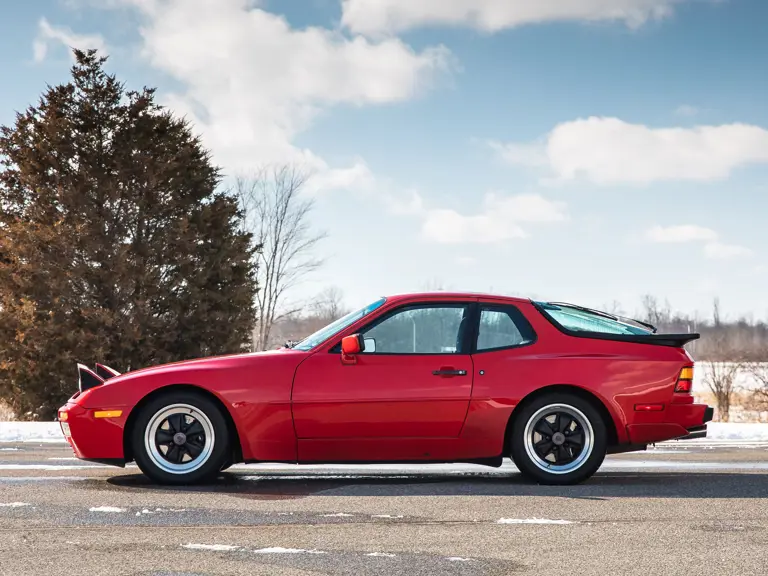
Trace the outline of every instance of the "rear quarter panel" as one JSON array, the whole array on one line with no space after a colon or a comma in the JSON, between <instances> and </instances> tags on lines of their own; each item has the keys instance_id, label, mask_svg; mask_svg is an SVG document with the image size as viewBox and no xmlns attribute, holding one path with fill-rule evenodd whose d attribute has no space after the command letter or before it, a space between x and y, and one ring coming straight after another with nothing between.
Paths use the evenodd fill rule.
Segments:
<instances>
[{"instance_id":1,"label":"rear quarter panel","mask_svg":"<svg viewBox=\"0 0 768 576\"><path fill-rule=\"evenodd\" d=\"M692 362L686 352L677 348L573 337L560 332L529 302L515 302L530 321L537 335L536 343L523 347L473 355L475 371L471 404L463 432L465 440L485 438L496 442L494 449L503 452L501 442L510 414L527 396L548 387L563 385L577 387L589 392L600 400L608 410L615 426L618 443L630 442L626 425L665 417L655 413L634 412L634 405L642 403L670 403L674 395L674 388L681 366Z\"/></svg>"}]
</instances>

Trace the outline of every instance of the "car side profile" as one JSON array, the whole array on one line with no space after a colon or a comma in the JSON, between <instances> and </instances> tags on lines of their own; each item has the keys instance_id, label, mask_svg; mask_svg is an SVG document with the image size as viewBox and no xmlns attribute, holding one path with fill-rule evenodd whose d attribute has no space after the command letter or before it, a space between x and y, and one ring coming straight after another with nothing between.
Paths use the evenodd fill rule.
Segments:
<instances>
[{"instance_id":1,"label":"car side profile","mask_svg":"<svg viewBox=\"0 0 768 576\"><path fill-rule=\"evenodd\" d=\"M147 368L122 374L98 363L93 370L79 364L79 389L58 412L62 430L78 458L122 466L133 460L147 476L158 483L185 484L211 480L222 470L237 462L336 463L469 462L498 467L509 456L525 478L544 484L574 484L588 479L598 470L607 454L645 449L648 444L672 439L703 437L714 410L694 401L691 392L694 362L683 346L698 334L658 334L653 326L580 306L491 295L443 292L385 297L345 316L299 342L277 350L198 359Z\"/></svg>"}]
</instances>

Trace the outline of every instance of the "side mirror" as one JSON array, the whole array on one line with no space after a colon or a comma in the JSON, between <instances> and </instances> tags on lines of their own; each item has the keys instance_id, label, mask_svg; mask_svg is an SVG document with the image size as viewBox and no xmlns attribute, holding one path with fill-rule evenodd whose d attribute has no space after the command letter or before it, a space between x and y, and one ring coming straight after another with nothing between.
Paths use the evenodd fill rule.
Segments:
<instances>
[{"instance_id":1,"label":"side mirror","mask_svg":"<svg viewBox=\"0 0 768 576\"><path fill-rule=\"evenodd\" d=\"M358 334L354 334L343 338L341 344L341 350L343 354L350 355L354 355L359 353L364 350L364 345L362 337Z\"/></svg>"},{"instance_id":2,"label":"side mirror","mask_svg":"<svg viewBox=\"0 0 768 576\"><path fill-rule=\"evenodd\" d=\"M358 334L354 334L343 338L341 342L341 359L343 364L354 364L357 362L356 355L364 350L364 343L362 335Z\"/></svg>"}]
</instances>

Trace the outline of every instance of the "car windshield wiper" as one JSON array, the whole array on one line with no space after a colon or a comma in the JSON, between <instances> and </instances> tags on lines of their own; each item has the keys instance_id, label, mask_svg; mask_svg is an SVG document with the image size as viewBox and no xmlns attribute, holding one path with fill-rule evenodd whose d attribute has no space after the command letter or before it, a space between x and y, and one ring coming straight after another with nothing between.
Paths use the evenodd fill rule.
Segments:
<instances>
[{"instance_id":1,"label":"car windshield wiper","mask_svg":"<svg viewBox=\"0 0 768 576\"><path fill-rule=\"evenodd\" d=\"M595 315L623 323L630 322L640 325L649 329L653 333L657 333L658 329L652 324L638 320L626 317L616 315L583 306L560 302L550 302L549 304L557 306L562 306L590 313L595 314Z\"/></svg>"}]
</instances>

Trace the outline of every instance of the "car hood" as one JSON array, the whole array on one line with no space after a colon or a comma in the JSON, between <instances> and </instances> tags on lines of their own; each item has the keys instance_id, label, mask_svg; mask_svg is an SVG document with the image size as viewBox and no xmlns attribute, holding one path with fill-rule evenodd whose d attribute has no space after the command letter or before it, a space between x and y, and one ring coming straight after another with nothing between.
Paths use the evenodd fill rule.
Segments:
<instances>
[{"instance_id":1,"label":"car hood","mask_svg":"<svg viewBox=\"0 0 768 576\"><path fill-rule=\"evenodd\" d=\"M196 372L211 370L217 370L236 369L246 365L252 367L277 356L284 356L288 354L300 354L302 353L286 348L260 352L215 356L158 365L127 372L106 381L104 385L114 385L141 378L160 376L167 376L172 374Z\"/></svg>"}]
</instances>

